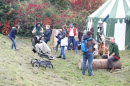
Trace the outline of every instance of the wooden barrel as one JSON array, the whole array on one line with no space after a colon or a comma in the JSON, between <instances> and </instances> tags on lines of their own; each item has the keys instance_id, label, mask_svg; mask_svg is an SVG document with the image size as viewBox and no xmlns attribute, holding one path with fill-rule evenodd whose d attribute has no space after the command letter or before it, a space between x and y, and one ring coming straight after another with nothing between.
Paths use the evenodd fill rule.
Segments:
<instances>
[{"instance_id":1,"label":"wooden barrel","mask_svg":"<svg viewBox=\"0 0 130 86\"><path fill-rule=\"evenodd\" d=\"M108 65L108 59L93 59L92 68L95 69L108 69L109 68ZM114 61L113 64L114 68L117 69L121 69L122 67L122 63L120 59L118 61ZM83 59L80 59L78 63L78 68L81 69L82 69L82 67ZM88 61L86 64L86 69L88 69Z\"/></svg>"}]
</instances>

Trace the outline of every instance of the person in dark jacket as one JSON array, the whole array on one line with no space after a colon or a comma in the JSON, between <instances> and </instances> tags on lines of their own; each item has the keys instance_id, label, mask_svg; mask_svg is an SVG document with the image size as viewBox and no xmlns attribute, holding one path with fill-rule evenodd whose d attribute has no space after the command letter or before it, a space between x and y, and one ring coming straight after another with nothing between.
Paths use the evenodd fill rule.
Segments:
<instances>
[{"instance_id":1,"label":"person in dark jacket","mask_svg":"<svg viewBox=\"0 0 130 86\"><path fill-rule=\"evenodd\" d=\"M58 45L60 45L61 41L61 40L60 36L62 36L62 29L59 29L59 32L57 36L56 35L57 40L58 38L56 48L56 52L58 52Z\"/></svg>"},{"instance_id":2,"label":"person in dark jacket","mask_svg":"<svg viewBox=\"0 0 130 86\"><path fill-rule=\"evenodd\" d=\"M11 49L13 49L13 47L14 47L16 51L20 49L17 49L16 44L15 38L19 38L16 36L16 34L19 30L20 26L18 25L16 25L16 26L12 28L12 29L8 35L9 38L11 39L12 43Z\"/></svg>"},{"instance_id":3,"label":"person in dark jacket","mask_svg":"<svg viewBox=\"0 0 130 86\"><path fill-rule=\"evenodd\" d=\"M42 40L46 43L50 40L51 32L50 25L46 25L46 30L47 31L43 32L44 36L44 40Z\"/></svg>"},{"instance_id":4,"label":"person in dark jacket","mask_svg":"<svg viewBox=\"0 0 130 86\"><path fill-rule=\"evenodd\" d=\"M76 55L78 55L78 50L79 43L78 39L79 41L78 36L75 36L74 47L75 47Z\"/></svg>"},{"instance_id":5,"label":"person in dark jacket","mask_svg":"<svg viewBox=\"0 0 130 86\"><path fill-rule=\"evenodd\" d=\"M92 46L95 45L95 40L93 39L89 40L87 42L87 48L90 50L88 52L84 52L82 53L83 55L83 59L82 70L82 74L85 75L86 63L88 59L88 74L89 76L93 76L95 74L92 74L92 69L93 55L93 50ZM90 31L88 31L86 35L83 35L83 40L85 40L89 38L92 38L92 32Z\"/></svg>"},{"instance_id":6,"label":"person in dark jacket","mask_svg":"<svg viewBox=\"0 0 130 86\"><path fill-rule=\"evenodd\" d=\"M62 36L60 37L62 41L63 39L64 41L65 36L66 38L68 34L67 35L67 30L64 30L68 27L65 25L63 25L62 28L63 28L62 31ZM63 53L63 58L61 59L66 59L65 54L65 48L64 50L65 47L66 46L61 44L61 52L59 56L56 58L61 58L61 57ZM67 40L66 39L66 44L68 44Z\"/></svg>"}]
</instances>

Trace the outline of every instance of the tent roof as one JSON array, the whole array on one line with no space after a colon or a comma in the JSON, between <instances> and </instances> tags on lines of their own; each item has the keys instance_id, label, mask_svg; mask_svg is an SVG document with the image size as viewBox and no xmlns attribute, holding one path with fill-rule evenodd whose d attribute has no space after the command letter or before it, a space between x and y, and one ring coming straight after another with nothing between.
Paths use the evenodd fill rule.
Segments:
<instances>
[{"instance_id":1,"label":"tent roof","mask_svg":"<svg viewBox=\"0 0 130 86\"><path fill-rule=\"evenodd\" d=\"M126 15L126 14L130 9L130 0L107 0L103 5L90 15L89 14L88 19L99 18L104 18L109 14L110 17L108 18L121 19L123 18L124 19Z\"/></svg>"},{"instance_id":2,"label":"tent roof","mask_svg":"<svg viewBox=\"0 0 130 86\"><path fill-rule=\"evenodd\" d=\"M126 14L126 20L130 20L130 9Z\"/></svg>"}]
</instances>

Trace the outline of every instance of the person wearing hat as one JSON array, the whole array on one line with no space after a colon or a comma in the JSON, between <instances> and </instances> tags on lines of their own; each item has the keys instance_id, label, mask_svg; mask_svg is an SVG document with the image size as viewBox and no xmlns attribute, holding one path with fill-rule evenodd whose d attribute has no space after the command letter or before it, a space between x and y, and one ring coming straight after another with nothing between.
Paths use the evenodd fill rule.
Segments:
<instances>
[{"instance_id":1,"label":"person wearing hat","mask_svg":"<svg viewBox=\"0 0 130 86\"><path fill-rule=\"evenodd\" d=\"M94 39L88 40L86 39L92 38L92 32L90 31L88 31L86 35L83 35L83 40L87 40L87 48L90 50L88 52L84 52L82 53L83 57L82 71L82 74L85 75L86 63L88 59L88 74L89 76L93 76L95 74L92 74L92 69L93 55L93 50L92 46L95 45L95 40Z\"/></svg>"},{"instance_id":2,"label":"person wearing hat","mask_svg":"<svg viewBox=\"0 0 130 86\"><path fill-rule=\"evenodd\" d=\"M40 39L41 40L43 33L43 28L42 28L40 23L38 22L35 26L32 32L35 36L34 39L35 37L35 46L38 42L39 44Z\"/></svg>"},{"instance_id":3,"label":"person wearing hat","mask_svg":"<svg viewBox=\"0 0 130 86\"><path fill-rule=\"evenodd\" d=\"M68 43L67 50L70 50L70 45L72 41L73 46L73 50L75 50L74 45L74 38L78 33L77 29L76 29L72 23L70 24L70 28L68 28Z\"/></svg>"}]
</instances>

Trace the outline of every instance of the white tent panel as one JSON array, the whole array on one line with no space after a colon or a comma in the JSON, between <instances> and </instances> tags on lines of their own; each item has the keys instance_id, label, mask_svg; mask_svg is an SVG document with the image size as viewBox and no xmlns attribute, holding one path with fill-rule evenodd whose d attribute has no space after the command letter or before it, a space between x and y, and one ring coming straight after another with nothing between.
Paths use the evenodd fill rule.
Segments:
<instances>
[{"instance_id":1,"label":"white tent panel","mask_svg":"<svg viewBox=\"0 0 130 86\"><path fill-rule=\"evenodd\" d=\"M99 16L102 18L104 18L109 14L110 14L111 11L114 5L116 0L113 0L103 13Z\"/></svg>"},{"instance_id":2,"label":"white tent panel","mask_svg":"<svg viewBox=\"0 0 130 86\"><path fill-rule=\"evenodd\" d=\"M125 50L125 33L126 27L126 23L119 23L119 22L115 24L115 32L114 30L115 43L117 43L119 48L119 50Z\"/></svg>"},{"instance_id":3,"label":"white tent panel","mask_svg":"<svg viewBox=\"0 0 130 86\"><path fill-rule=\"evenodd\" d=\"M116 18L125 18L125 12L123 2L123 0L119 0L118 6L116 14Z\"/></svg>"}]
</instances>

